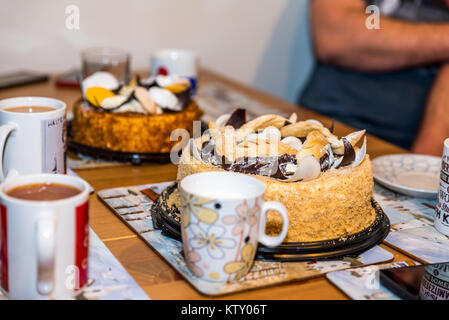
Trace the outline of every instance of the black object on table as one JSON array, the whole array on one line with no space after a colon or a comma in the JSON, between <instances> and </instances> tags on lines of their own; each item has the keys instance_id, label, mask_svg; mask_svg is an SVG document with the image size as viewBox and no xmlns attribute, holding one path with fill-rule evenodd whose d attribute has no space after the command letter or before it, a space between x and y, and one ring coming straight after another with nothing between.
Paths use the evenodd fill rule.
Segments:
<instances>
[{"instance_id":1,"label":"black object on table","mask_svg":"<svg viewBox=\"0 0 449 320\"><path fill-rule=\"evenodd\" d=\"M345 239L339 239L311 242L296 242L284 243L274 248L270 248L259 244L256 255L257 260L267 261L288 262L311 261L336 259L344 257L351 258L356 257L367 250L379 244L385 239L389 232L390 228L390 221L378 203L374 200L371 201L376 213L376 217L373 223L367 228L358 233L352 235ZM155 227L159 229L167 236L182 242L181 235L181 227L180 212L176 205L169 205L168 200L171 194L177 190L177 183L174 183L162 191L161 195L154 201L151 211Z\"/></svg>"},{"instance_id":2,"label":"black object on table","mask_svg":"<svg viewBox=\"0 0 449 320\"><path fill-rule=\"evenodd\" d=\"M24 70L19 70L21 71L16 71L8 73L2 74L0 76L0 89L4 89L9 88L25 85L48 81L49 77L47 74L36 72Z\"/></svg>"},{"instance_id":3,"label":"black object on table","mask_svg":"<svg viewBox=\"0 0 449 320\"><path fill-rule=\"evenodd\" d=\"M170 162L170 153L149 153L127 152L116 151L105 149L93 147L81 144L73 141L72 130L72 122L68 121L67 125L68 147L69 150L77 154L91 157L97 159L102 159L108 161L114 161L131 163L134 165L139 165L145 162L161 163L161 164ZM202 121L202 131L207 130L207 125Z\"/></svg>"}]
</instances>

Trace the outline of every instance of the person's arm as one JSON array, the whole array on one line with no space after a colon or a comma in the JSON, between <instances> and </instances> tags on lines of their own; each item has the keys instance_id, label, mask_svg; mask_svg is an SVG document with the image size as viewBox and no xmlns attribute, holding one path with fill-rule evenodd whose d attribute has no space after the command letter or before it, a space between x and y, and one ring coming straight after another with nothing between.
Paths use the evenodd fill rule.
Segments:
<instances>
[{"instance_id":1,"label":"person's arm","mask_svg":"<svg viewBox=\"0 0 449 320\"><path fill-rule=\"evenodd\" d=\"M443 145L444 140L449 137L449 64L445 64L440 68L439 73L435 81L428 99L420 129L413 146L412 151L416 153L426 154L440 156L442 155Z\"/></svg>"},{"instance_id":2,"label":"person's arm","mask_svg":"<svg viewBox=\"0 0 449 320\"><path fill-rule=\"evenodd\" d=\"M311 0L311 22L314 46L318 60L340 66L363 71L388 71L449 60L449 23L420 23L408 22L384 16L380 17L380 30L366 28L366 20L369 15L365 13L366 3L362 0Z\"/></svg>"}]
</instances>

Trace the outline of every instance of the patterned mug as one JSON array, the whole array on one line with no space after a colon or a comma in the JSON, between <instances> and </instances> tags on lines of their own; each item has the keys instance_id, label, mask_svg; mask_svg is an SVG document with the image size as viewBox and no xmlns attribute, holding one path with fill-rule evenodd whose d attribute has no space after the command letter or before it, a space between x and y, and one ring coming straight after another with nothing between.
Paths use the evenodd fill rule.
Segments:
<instances>
[{"instance_id":1,"label":"patterned mug","mask_svg":"<svg viewBox=\"0 0 449 320\"><path fill-rule=\"evenodd\" d=\"M449 263L440 263L438 264L434 264L428 265L424 267L424 273L422 277L420 286L419 295L420 300L449 300Z\"/></svg>"},{"instance_id":2,"label":"patterned mug","mask_svg":"<svg viewBox=\"0 0 449 320\"><path fill-rule=\"evenodd\" d=\"M289 223L287 212L284 206L277 202L264 202L263 197L266 186L258 180L243 174L227 172L206 172L191 175L183 179L180 184L183 205L182 210L182 236L184 252L189 269L196 276L204 280L215 282L227 282L244 277L252 266L258 243L259 242L270 248L281 244L287 233ZM267 214L269 210L277 211L283 219L282 230L278 236L269 236L265 234Z\"/></svg>"},{"instance_id":3,"label":"patterned mug","mask_svg":"<svg viewBox=\"0 0 449 320\"><path fill-rule=\"evenodd\" d=\"M449 237L449 138L444 141L444 145L442 158L442 162L440 176L440 185L436 207L436 211L434 219L434 225L437 230L441 233Z\"/></svg>"}]
</instances>

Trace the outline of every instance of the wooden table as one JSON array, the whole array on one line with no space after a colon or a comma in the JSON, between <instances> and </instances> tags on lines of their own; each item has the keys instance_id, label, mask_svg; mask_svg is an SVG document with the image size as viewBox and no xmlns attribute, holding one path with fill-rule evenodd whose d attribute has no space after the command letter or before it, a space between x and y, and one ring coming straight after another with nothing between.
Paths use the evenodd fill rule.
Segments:
<instances>
[{"instance_id":1,"label":"wooden table","mask_svg":"<svg viewBox=\"0 0 449 320\"><path fill-rule=\"evenodd\" d=\"M152 299L207 299L195 290L153 250L140 239L100 202L94 194L90 200L90 225L130 274ZM176 166L171 164L146 164L141 166L121 166L98 169L77 170L78 174L92 185L97 190L116 187L136 185L174 180L176 176ZM345 295L327 281L324 276L319 278L224 296L220 299L348 299ZM207 70L201 70L200 77L200 85L212 81L224 84L255 100L277 109L289 112L299 112L301 119L315 118L326 124L331 122L328 118L303 109L273 96L239 83ZM4 90L0 90L0 99L18 96L45 96L57 98L66 102L71 107L80 96L79 89L63 88L54 87L53 81ZM368 136L368 152L372 158L380 155L405 152L399 148L372 136ZM380 245L394 254L394 261L412 261L412 259L388 247ZM343 124L337 123L335 129L339 136L349 133L351 129Z\"/></svg>"}]
</instances>

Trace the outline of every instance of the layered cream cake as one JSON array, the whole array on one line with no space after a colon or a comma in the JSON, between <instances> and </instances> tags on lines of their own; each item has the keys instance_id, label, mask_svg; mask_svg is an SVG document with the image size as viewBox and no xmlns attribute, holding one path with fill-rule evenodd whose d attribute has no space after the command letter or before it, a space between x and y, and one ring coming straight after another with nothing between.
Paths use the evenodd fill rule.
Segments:
<instances>
[{"instance_id":1,"label":"layered cream cake","mask_svg":"<svg viewBox=\"0 0 449 320\"><path fill-rule=\"evenodd\" d=\"M332 131L316 120L298 121L295 113L289 119L276 115L265 115L246 122L245 110L239 109L231 115L224 115L215 121L209 121L209 129L201 137L191 141L183 151L178 168L177 181L191 174L207 171L232 171L252 175L266 184L265 201L280 201L286 208L289 215L289 229L285 242L303 242L336 239L343 239L368 227L373 223L376 215L371 203L373 192L373 182L371 162L366 152L365 130L355 132L345 137L340 138L334 135ZM275 212L268 214L267 231L273 235L280 231L282 220Z\"/></svg>"}]
</instances>

